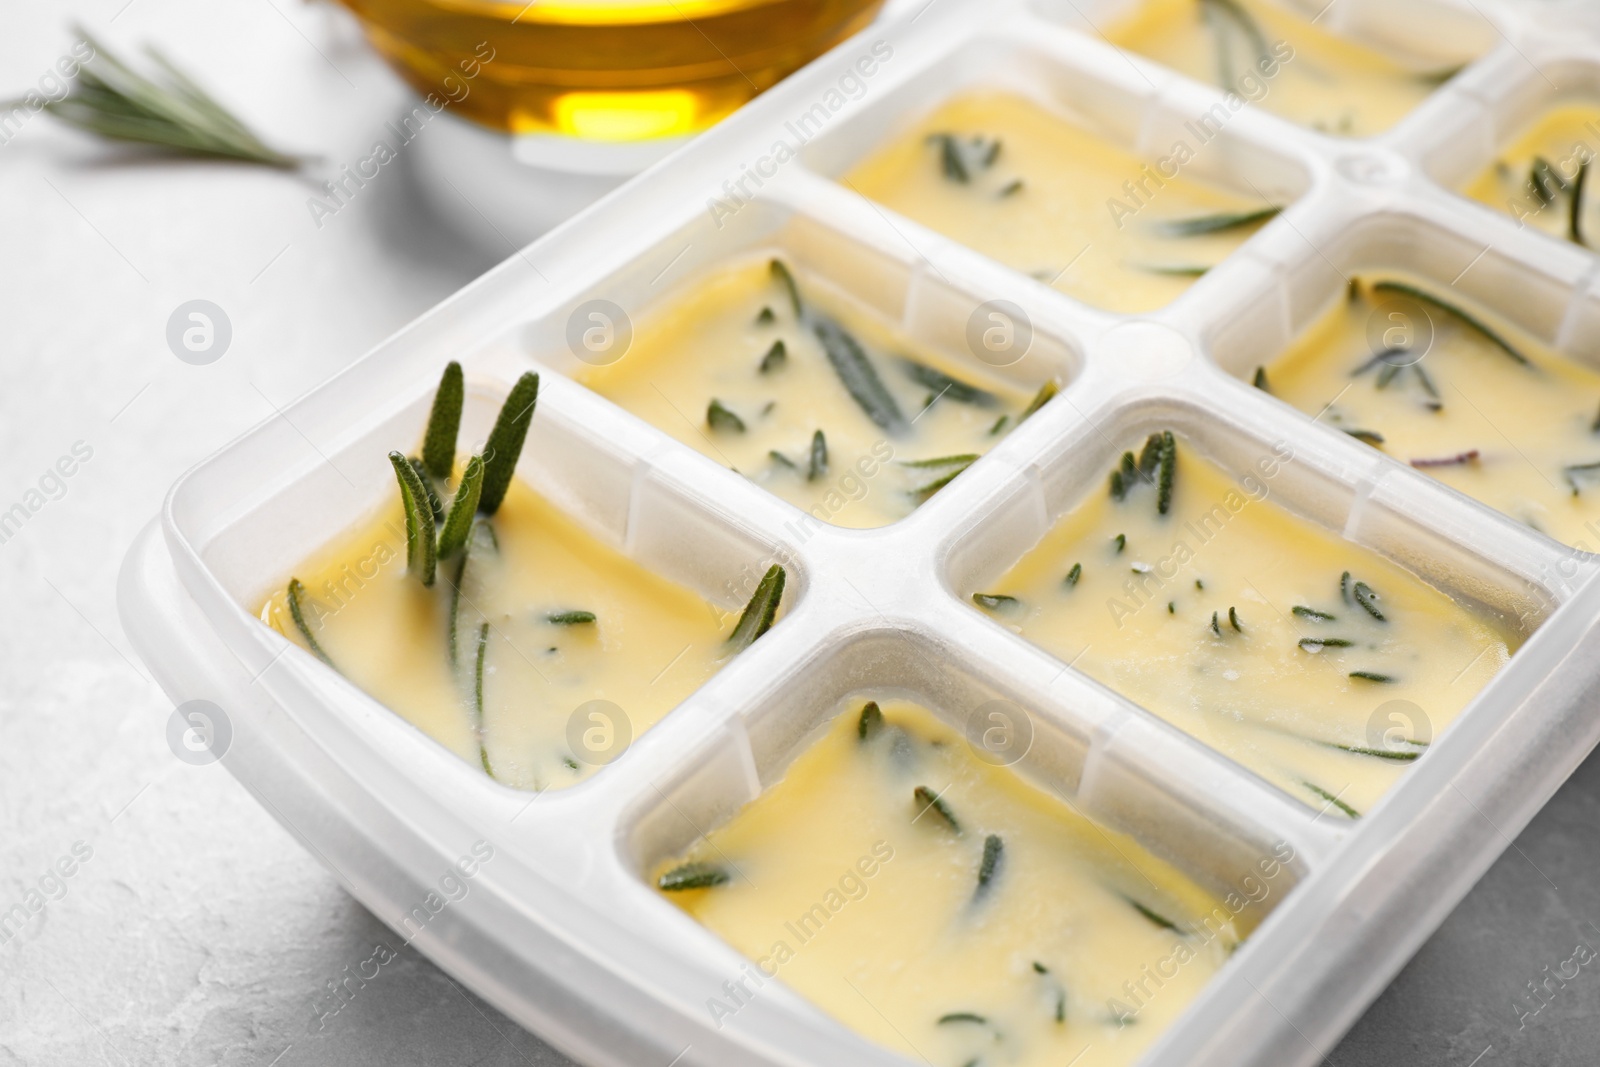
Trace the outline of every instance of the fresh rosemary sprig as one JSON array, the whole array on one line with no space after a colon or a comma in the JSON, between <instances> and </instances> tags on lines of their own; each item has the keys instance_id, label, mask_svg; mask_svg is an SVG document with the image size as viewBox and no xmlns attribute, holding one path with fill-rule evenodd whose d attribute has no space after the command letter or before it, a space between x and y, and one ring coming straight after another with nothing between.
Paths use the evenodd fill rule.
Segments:
<instances>
[{"instance_id":1,"label":"fresh rosemary sprig","mask_svg":"<svg viewBox=\"0 0 1600 1067\"><path fill-rule=\"evenodd\" d=\"M406 522L407 552L407 570L427 587L434 584L437 565L437 546L434 513L428 503L427 490L420 475L400 451L391 451L388 456L398 478Z\"/></svg>"},{"instance_id":2,"label":"fresh rosemary sprig","mask_svg":"<svg viewBox=\"0 0 1600 1067\"><path fill-rule=\"evenodd\" d=\"M659 876L657 883L658 889L664 892L676 892L713 887L725 884L730 881L730 876L726 870L716 865L704 862L690 862L671 869Z\"/></svg>"},{"instance_id":3,"label":"fresh rosemary sprig","mask_svg":"<svg viewBox=\"0 0 1600 1067\"><path fill-rule=\"evenodd\" d=\"M598 620L594 612L583 610L565 610L563 611L546 613L545 620L552 625L569 626L592 624Z\"/></svg>"},{"instance_id":4,"label":"fresh rosemary sprig","mask_svg":"<svg viewBox=\"0 0 1600 1067\"><path fill-rule=\"evenodd\" d=\"M305 593L304 587L298 578L292 576L287 589L287 603L291 619L313 653L327 665L337 670L331 659L314 636L304 615L303 604Z\"/></svg>"},{"instance_id":5,"label":"fresh rosemary sprig","mask_svg":"<svg viewBox=\"0 0 1600 1067\"><path fill-rule=\"evenodd\" d=\"M884 727L884 718L881 709L876 701L868 701L863 705L858 718L857 729L859 741L870 741L880 733Z\"/></svg>"},{"instance_id":6,"label":"fresh rosemary sprig","mask_svg":"<svg viewBox=\"0 0 1600 1067\"><path fill-rule=\"evenodd\" d=\"M1271 219L1284 210L1279 206L1270 206L1265 208L1242 212L1224 212L1186 218L1163 220L1155 224L1155 231L1159 236L1177 238L1217 234L1258 225Z\"/></svg>"},{"instance_id":7,"label":"fresh rosemary sprig","mask_svg":"<svg viewBox=\"0 0 1600 1067\"><path fill-rule=\"evenodd\" d=\"M773 624L782 596L786 580L786 572L782 566L773 563L764 575L725 644L730 655L741 652L770 629Z\"/></svg>"},{"instance_id":8,"label":"fresh rosemary sprig","mask_svg":"<svg viewBox=\"0 0 1600 1067\"><path fill-rule=\"evenodd\" d=\"M151 145L184 154L254 163L281 169L296 169L309 159L273 149L161 53L147 46L146 52L159 69L160 81L137 72L79 26L74 26L74 33L93 48L95 55L81 70L69 94L58 100L46 100L43 108L60 122L112 140ZM22 105L16 100L5 105L6 110Z\"/></svg>"},{"instance_id":9,"label":"fresh rosemary sprig","mask_svg":"<svg viewBox=\"0 0 1600 1067\"><path fill-rule=\"evenodd\" d=\"M1392 281L1381 281L1373 284L1372 289L1374 293L1388 292L1407 297L1436 308L1455 318L1498 348L1519 364L1532 367L1531 361L1500 334L1477 317L1459 307L1408 284Z\"/></svg>"},{"instance_id":10,"label":"fresh rosemary sprig","mask_svg":"<svg viewBox=\"0 0 1600 1067\"><path fill-rule=\"evenodd\" d=\"M708 405L706 416L707 425L714 432L745 433L746 425L742 418L722 404L720 400L712 398Z\"/></svg>"},{"instance_id":11,"label":"fresh rosemary sprig","mask_svg":"<svg viewBox=\"0 0 1600 1067\"><path fill-rule=\"evenodd\" d=\"M962 827L945 801L934 791L923 785L917 785L913 792L915 801L921 806L918 813L919 817L930 810L936 814L958 835L962 833Z\"/></svg>"},{"instance_id":12,"label":"fresh rosemary sprig","mask_svg":"<svg viewBox=\"0 0 1600 1067\"><path fill-rule=\"evenodd\" d=\"M454 474L455 451L464 402L464 377L461 365L452 360L446 367L436 391L425 433L421 457L425 472L433 478L443 482Z\"/></svg>"},{"instance_id":13,"label":"fresh rosemary sprig","mask_svg":"<svg viewBox=\"0 0 1600 1067\"><path fill-rule=\"evenodd\" d=\"M900 357L896 362L911 380L935 393L938 397L979 407L991 407L999 400L994 394L949 375L935 368L906 357Z\"/></svg>"},{"instance_id":14,"label":"fresh rosemary sprig","mask_svg":"<svg viewBox=\"0 0 1600 1067\"><path fill-rule=\"evenodd\" d=\"M1004 846L1003 840L997 835L991 833L986 836L982 857L980 862L974 899L982 898L990 889L999 872L1003 858Z\"/></svg>"},{"instance_id":15,"label":"fresh rosemary sprig","mask_svg":"<svg viewBox=\"0 0 1600 1067\"><path fill-rule=\"evenodd\" d=\"M818 429L814 433L810 446L807 471L807 480L813 482L817 481L826 475L828 470L828 451L825 437L822 430Z\"/></svg>"},{"instance_id":16,"label":"fresh rosemary sprig","mask_svg":"<svg viewBox=\"0 0 1600 1067\"><path fill-rule=\"evenodd\" d=\"M510 486L536 406L540 376L530 372L522 375L510 390L487 440L484 451L484 477L477 510L484 515L493 515L501 505Z\"/></svg>"}]
</instances>

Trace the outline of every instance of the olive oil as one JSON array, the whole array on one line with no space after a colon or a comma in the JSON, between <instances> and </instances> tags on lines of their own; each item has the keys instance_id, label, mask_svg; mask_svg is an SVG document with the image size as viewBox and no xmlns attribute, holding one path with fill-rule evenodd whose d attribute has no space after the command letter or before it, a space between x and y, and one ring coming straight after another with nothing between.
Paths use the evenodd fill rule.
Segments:
<instances>
[{"instance_id":1,"label":"olive oil","mask_svg":"<svg viewBox=\"0 0 1600 1067\"><path fill-rule=\"evenodd\" d=\"M687 134L703 130L866 24L883 0L589 0L510 0L342 0L362 21L371 42L419 92L449 95L453 111L487 126L517 134L558 134L605 141L627 141ZM464 71L471 78L466 95L459 95Z\"/></svg>"}]
</instances>

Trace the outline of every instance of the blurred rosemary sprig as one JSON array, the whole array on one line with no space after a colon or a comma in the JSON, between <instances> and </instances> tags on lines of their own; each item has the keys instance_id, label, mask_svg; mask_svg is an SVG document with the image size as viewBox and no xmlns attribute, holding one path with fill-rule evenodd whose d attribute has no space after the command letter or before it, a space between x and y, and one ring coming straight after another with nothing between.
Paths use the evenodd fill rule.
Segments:
<instances>
[{"instance_id":1,"label":"blurred rosemary sprig","mask_svg":"<svg viewBox=\"0 0 1600 1067\"><path fill-rule=\"evenodd\" d=\"M73 31L93 48L95 55L81 69L68 96L45 103L44 109L65 124L112 140L153 145L184 154L248 162L283 169L296 169L310 158L278 151L268 145L155 48L144 49L157 68L158 80L138 72L77 25Z\"/></svg>"}]
</instances>

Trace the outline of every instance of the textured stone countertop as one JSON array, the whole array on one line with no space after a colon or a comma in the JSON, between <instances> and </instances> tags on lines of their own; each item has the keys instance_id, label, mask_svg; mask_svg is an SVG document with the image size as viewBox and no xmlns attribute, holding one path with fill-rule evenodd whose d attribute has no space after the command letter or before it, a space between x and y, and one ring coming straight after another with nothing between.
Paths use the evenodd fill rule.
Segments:
<instances>
[{"instance_id":1,"label":"textured stone countertop","mask_svg":"<svg viewBox=\"0 0 1600 1067\"><path fill-rule=\"evenodd\" d=\"M468 245L433 214L405 155L320 229L307 212L305 180L249 167L129 158L35 116L0 152L0 511L23 499L62 456L90 454L0 550L0 912L23 900L49 869L78 850L61 894L0 950L0 1064L503 1065L568 1063L408 948L337 1015L319 1020L317 1001L328 981L393 938L219 766L190 767L174 758L163 735L172 707L132 653L115 611L115 576L131 541L181 471L335 371L513 250ZM1600 1054L1600 965L1587 968L1520 1027L1530 983L1600 936L1600 763L1590 760L1518 840L1329 1058L1334 1065L1594 1065ZM383 125L409 107L404 87L368 54L346 18L326 6L289 0L73 0L60 4L13 4L0 43L0 93L20 92L44 74L68 45L70 15L119 46L157 40L275 142L337 161L364 157ZM182 303L201 297L223 307L234 331L228 352L207 367L180 363L166 345L167 317Z\"/></svg>"}]
</instances>

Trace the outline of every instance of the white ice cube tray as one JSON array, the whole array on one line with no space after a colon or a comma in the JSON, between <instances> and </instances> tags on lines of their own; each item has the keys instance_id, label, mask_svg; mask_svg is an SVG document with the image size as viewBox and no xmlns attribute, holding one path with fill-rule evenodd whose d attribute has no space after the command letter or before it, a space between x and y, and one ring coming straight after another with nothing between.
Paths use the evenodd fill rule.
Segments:
<instances>
[{"instance_id":1,"label":"white ice cube tray","mask_svg":"<svg viewBox=\"0 0 1600 1067\"><path fill-rule=\"evenodd\" d=\"M1242 379L1342 297L1349 271L1394 268L1451 286L1575 359L1600 360L1600 260L1450 192L1554 98L1600 88L1600 11L1587 4L1453 0L1338 0L1319 24L1413 50L1423 68L1483 55L1385 136L1359 141L1328 138L1251 107L1236 113L1187 168L1194 176L1291 206L1167 308L1132 318L1091 309L863 199L833 179L951 94L982 85L1019 90L1141 156L1161 155L1221 94L1101 40L1107 5L937 0L904 21L869 29L428 314L341 374L183 476L127 560L119 594L127 631L173 699L214 701L233 728L223 763L379 917L453 975L581 1062L606 1065L903 1064L775 982L719 1027L706 1008L746 961L651 888L644 875L774 782L850 694L869 689L911 696L958 726L983 702L1005 698L1030 711L1035 742L1016 768L1225 895L1279 842L1298 857L1256 912L1260 927L1141 1063L1280 1066L1316 1063L1600 738L1594 632L1600 614L1597 557L1560 546L1251 387ZM1116 454L1152 430L1170 427L1224 468L1242 473L1282 442L1295 456L1271 482L1272 499L1527 632L1526 644L1378 805L1358 822L1316 812L1020 639L962 599L1004 571L1087 493L1100 492ZM785 562L792 575L782 621L610 764L576 787L534 795L497 785L258 621L251 609L303 559L371 514L396 492L385 452L415 447L442 364L463 361L471 384L463 441L480 441L508 384L524 369L543 369L544 388L518 475L634 559L734 610L769 561ZM971 311L992 298L1020 304L1036 336L1027 357L1006 371L1029 383L1060 373L1065 391L906 521L868 532L827 527L573 382L568 320L585 300L611 299L633 317L708 268L773 253L960 361ZM809 113L812 135L793 161L762 164ZM748 174L748 198L729 214L727 188Z\"/></svg>"}]
</instances>

